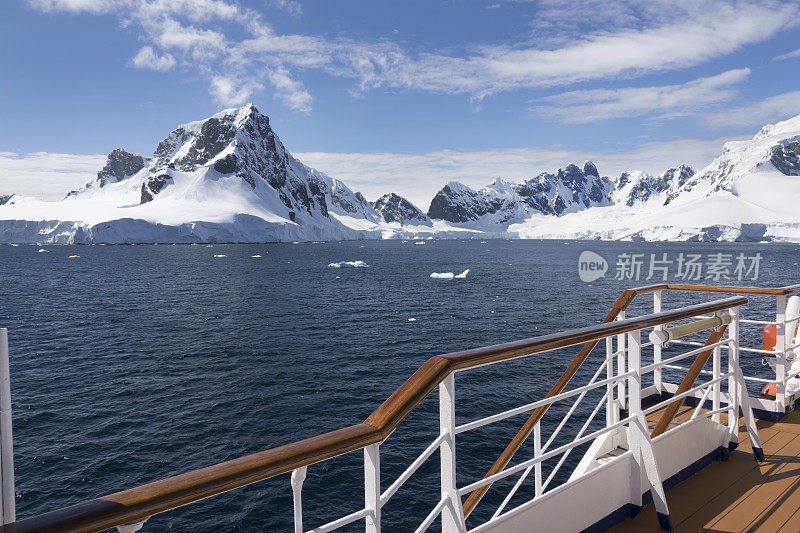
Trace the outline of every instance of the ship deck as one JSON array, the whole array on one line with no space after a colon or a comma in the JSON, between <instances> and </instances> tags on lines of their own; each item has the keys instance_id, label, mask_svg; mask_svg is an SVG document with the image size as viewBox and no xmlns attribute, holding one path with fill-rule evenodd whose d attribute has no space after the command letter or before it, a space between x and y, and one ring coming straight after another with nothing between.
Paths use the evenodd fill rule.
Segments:
<instances>
[{"instance_id":1,"label":"ship deck","mask_svg":"<svg viewBox=\"0 0 800 533\"><path fill-rule=\"evenodd\" d=\"M794 411L779 422L759 422L758 425L766 460L758 464L753 457L749 440L741 417L739 431L740 446L731 453L728 462L715 462L666 492L672 524L676 532L743 532L760 531L797 533L800 529L800 412ZM611 530L617 533L652 531L660 531L654 507L651 502L636 518L626 520ZM672 424L688 419L694 408L682 406ZM654 420L661 412L655 412L650 418L651 428ZM721 422L726 423L726 417L723 413Z\"/></svg>"}]
</instances>

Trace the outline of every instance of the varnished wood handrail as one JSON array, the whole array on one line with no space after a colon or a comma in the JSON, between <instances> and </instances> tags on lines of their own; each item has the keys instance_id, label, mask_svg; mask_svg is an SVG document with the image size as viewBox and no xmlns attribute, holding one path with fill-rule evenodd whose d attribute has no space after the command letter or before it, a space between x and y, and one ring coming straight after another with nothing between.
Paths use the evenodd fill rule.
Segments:
<instances>
[{"instance_id":1,"label":"varnished wood handrail","mask_svg":"<svg viewBox=\"0 0 800 533\"><path fill-rule=\"evenodd\" d=\"M362 423L292 443L91 500L68 507L21 520L6 526L1 530L15 533L72 532L94 532L138 520L227 491L380 442L390 435L409 413L452 372L593 341L608 337L746 304L748 300L743 297L732 297L663 312L502 344L436 356L427 361ZM641 288L647 292L654 292L663 286Z\"/></svg>"},{"instance_id":2,"label":"varnished wood handrail","mask_svg":"<svg viewBox=\"0 0 800 533\"><path fill-rule=\"evenodd\" d=\"M713 347L699 353L679 386L673 395L677 396L689 390L692 386L700 374L713 350ZM684 402L684 398L679 398L666 406L659 420L651 433L651 438L655 438L664 432L674 417L680 406ZM711 346L719 341L727 328L726 324L712 331L704 346Z\"/></svg>"}]
</instances>

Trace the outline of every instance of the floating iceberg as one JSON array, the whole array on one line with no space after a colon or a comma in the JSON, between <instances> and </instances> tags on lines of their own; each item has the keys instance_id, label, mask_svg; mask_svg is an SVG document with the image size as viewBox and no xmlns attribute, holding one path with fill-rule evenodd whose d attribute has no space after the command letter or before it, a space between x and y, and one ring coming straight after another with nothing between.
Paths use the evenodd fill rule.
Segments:
<instances>
[{"instance_id":1,"label":"floating iceberg","mask_svg":"<svg viewBox=\"0 0 800 533\"><path fill-rule=\"evenodd\" d=\"M329 267L333 268L350 267L356 268L363 267L368 267L369 265L363 261L359 260L354 261L346 261L333 263L329 263Z\"/></svg>"},{"instance_id":2,"label":"floating iceberg","mask_svg":"<svg viewBox=\"0 0 800 533\"><path fill-rule=\"evenodd\" d=\"M41 253L45 253L50 251L42 248L41 248L36 252Z\"/></svg>"},{"instance_id":3,"label":"floating iceberg","mask_svg":"<svg viewBox=\"0 0 800 533\"><path fill-rule=\"evenodd\" d=\"M423 241L419 241L414 243L416 245L423 245L426 243Z\"/></svg>"},{"instance_id":4,"label":"floating iceberg","mask_svg":"<svg viewBox=\"0 0 800 533\"><path fill-rule=\"evenodd\" d=\"M78 258L81 256L77 255L69 255L68 258Z\"/></svg>"},{"instance_id":5,"label":"floating iceberg","mask_svg":"<svg viewBox=\"0 0 800 533\"><path fill-rule=\"evenodd\" d=\"M439 279L465 279L469 273L469 269L468 269L457 275L452 272L445 272L441 273L435 272L431 273L430 278Z\"/></svg>"},{"instance_id":6,"label":"floating iceberg","mask_svg":"<svg viewBox=\"0 0 800 533\"><path fill-rule=\"evenodd\" d=\"M223 254L216 254L212 257L217 258L224 258L228 256L224 254Z\"/></svg>"},{"instance_id":7,"label":"floating iceberg","mask_svg":"<svg viewBox=\"0 0 800 533\"><path fill-rule=\"evenodd\" d=\"M408 322L413 322L417 321L417 319L412 317L413 318L408 318Z\"/></svg>"},{"instance_id":8,"label":"floating iceberg","mask_svg":"<svg viewBox=\"0 0 800 533\"><path fill-rule=\"evenodd\" d=\"M254 255L252 255L251 258L261 258L262 256L258 254Z\"/></svg>"}]
</instances>

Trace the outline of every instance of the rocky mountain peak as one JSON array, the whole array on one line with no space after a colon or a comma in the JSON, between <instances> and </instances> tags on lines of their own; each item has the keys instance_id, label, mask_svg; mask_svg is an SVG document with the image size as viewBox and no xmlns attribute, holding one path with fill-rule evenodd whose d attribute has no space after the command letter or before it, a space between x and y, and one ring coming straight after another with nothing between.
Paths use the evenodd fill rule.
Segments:
<instances>
[{"instance_id":1,"label":"rocky mountain peak","mask_svg":"<svg viewBox=\"0 0 800 533\"><path fill-rule=\"evenodd\" d=\"M146 159L142 155L129 152L121 148L116 148L108 156L106 164L98 173L96 181L101 188L110 183L116 183L132 176L144 168L146 163Z\"/></svg>"},{"instance_id":2,"label":"rocky mountain peak","mask_svg":"<svg viewBox=\"0 0 800 533\"><path fill-rule=\"evenodd\" d=\"M404 198L394 193L390 193L383 196L373 203L372 206L381 216L387 222L397 222L402 225L409 224L416 224L433 225L428 216Z\"/></svg>"},{"instance_id":3,"label":"rocky mountain peak","mask_svg":"<svg viewBox=\"0 0 800 533\"><path fill-rule=\"evenodd\" d=\"M6 195L0 195L0 206L8 204L12 204L15 203L11 200L17 195L12 194L8 194Z\"/></svg>"}]
</instances>

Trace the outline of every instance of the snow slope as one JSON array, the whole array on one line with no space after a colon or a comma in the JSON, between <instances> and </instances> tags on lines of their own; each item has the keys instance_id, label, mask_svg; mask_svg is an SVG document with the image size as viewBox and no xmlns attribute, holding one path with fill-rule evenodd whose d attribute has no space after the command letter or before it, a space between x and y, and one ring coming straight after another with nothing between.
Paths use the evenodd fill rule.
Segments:
<instances>
[{"instance_id":1,"label":"snow slope","mask_svg":"<svg viewBox=\"0 0 800 533\"><path fill-rule=\"evenodd\" d=\"M726 143L723 154L702 170L690 177L680 177L677 182L645 202L628 205L618 198L614 205L566 215L558 218L535 216L508 228L524 238L565 238L643 240L787 241L800 242L800 116L772 125L765 126L752 140Z\"/></svg>"},{"instance_id":2,"label":"snow slope","mask_svg":"<svg viewBox=\"0 0 800 533\"><path fill-rule=\"evenodd\" d=\"M541 238L652 240L800 241L800 116L765 127L751 140L726 143L721 155L698 173L683 164L657 176L641 171L626 172L614 180L600 176L595 164L569 165L553 173L544 173L516 184L499 179L478 190L451 181L434 196L427 215L396 194L386 194L373 204L338 180L303 164L288 152L270 126L269 119L251 104L226 110L206 119L181 125L160 142L151 158L116 148L94 180L56 203L12 194L0 195L0 242L27 243L248 242L407 238Z\"/></svg>"},{"instance_id":3,"label":"snow slope","mask_svg":"<svg viewBox=\"0 0 800 533\"><path fill-rule=\"evenodd\" d=\"M0 208L0 242L113 243L144 242L249 242L388 238L434 231L429 220L403 219L395 221L387 213L377 211L360 193L354 193L343 183L305 165L287 151L271 128L268 118L251 105L225 110L204 120L181 125L160 142L151 159L118 148L110 154L106 165L92 182L55 203L17 196L3 197ZM396 197L405 205L412 206L404 199Z\"/></svg>"}]
</instances>

